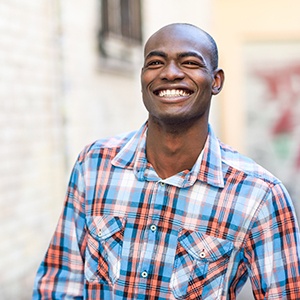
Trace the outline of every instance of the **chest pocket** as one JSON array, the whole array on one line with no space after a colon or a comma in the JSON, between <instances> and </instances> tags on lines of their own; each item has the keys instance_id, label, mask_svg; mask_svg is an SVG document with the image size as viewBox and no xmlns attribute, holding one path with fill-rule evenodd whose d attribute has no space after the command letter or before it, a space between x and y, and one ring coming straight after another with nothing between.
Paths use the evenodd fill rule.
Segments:
<instances>
[{"instance_id":1,"label":"chest pocket","mask_svg":"<svg viewBox=\"0 0 300 300\"><path fill-rule=\"evenodd\" d=\"M122 250L125 222L125 218L118 217L116 216L104 215L102 216L88 217L86 222L87 224L87 244L86 251L85 274L86 280L90 282L97 282L106 283L113 285L120 275L121 254Z\"/></svg>"},{"instance_id":2,"label":"chest pocket","mask_svg":"<svg viewBox=\"0 0 300 300\"><path fill-rule=\"evenodd\" d=\"M170 286L173 294L176 299L219 299L221 291L221 287L226 271L231 253L233 249L233 243L225 240L207 235L200 232L195 232L187 230L182 230L179 236L175 259L173 272L171 277Z\"/></svg>"}]
</instances>

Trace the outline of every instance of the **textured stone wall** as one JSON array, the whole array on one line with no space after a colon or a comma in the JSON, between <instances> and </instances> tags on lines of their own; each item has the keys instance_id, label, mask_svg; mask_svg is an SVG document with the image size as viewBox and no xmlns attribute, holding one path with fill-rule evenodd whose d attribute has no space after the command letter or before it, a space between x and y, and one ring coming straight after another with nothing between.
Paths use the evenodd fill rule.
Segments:
<instances>
[{"instance_id":1,"label":"textured stone wall","mask_svg":"<svg viewBox=\"0 0 300 300\"><path fill-rule=\"evenodd\" d=\"M33 278L36 271L38 257L42 257L48 242L44 237L50 237L54 228L53 220L57 218L61 203L57 200L63 196L64 174L64 159L62 133L61 129L62 123L60 85L58 14L55 1L49 0L32 1L28 0L12 0L10 1L0 1L0 155L1 159L0 170L0 299L30 299Z\"/></svg>"}]
</instances>

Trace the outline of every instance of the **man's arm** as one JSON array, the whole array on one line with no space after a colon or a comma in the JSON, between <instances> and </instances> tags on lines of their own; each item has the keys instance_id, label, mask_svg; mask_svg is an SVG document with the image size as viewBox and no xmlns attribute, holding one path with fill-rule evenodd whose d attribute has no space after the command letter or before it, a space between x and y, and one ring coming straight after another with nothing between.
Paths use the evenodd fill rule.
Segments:
<instances>
[{"instance_id":1,"label":"man's arm","mask_svg":"<svg viewBox=\"0 0 300 300\"><path fill-rule=\"evenodd\" d=\"M86 243L85 238L85 214L84 210L85 188L80 164L77 162L72 172L69 184L64 208L58 223L56 230L52 239L45 257L38 270L34 286L33 299L83 299L84 269L84 251Z\"/></svg>"},{"instance_id":2,"label":"man's arm","mask_svg":"<svg viewBox=\"0 0 300 300\"><path fill-rule=\"evenodd\" d=\"M294 209L290 198L284 187L280 183L271 187L270 190L260 208L246 243L245 256L248 262L248 269L255 299L279 299L300 300L300 244L299 229L296 218Z\"/></svg>"}]
</instances>

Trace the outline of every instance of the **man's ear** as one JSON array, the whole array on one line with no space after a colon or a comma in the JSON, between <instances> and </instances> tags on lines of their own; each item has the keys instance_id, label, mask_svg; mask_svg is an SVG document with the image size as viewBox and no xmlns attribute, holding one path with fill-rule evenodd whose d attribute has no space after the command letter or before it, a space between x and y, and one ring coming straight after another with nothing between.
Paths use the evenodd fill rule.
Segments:
<instances>
[{"instance_id":1,"label":"man's ear","mask_svg":"<svg viewBox=\"0 0 300 300\"><path fill-rule=\"evenodd\" d=\"M224 82L225 79L224 72L222 69L216 69L214 72L214 79L212 87L212 95L217 95L222 89Z\"/></svg>"}]
</instances>

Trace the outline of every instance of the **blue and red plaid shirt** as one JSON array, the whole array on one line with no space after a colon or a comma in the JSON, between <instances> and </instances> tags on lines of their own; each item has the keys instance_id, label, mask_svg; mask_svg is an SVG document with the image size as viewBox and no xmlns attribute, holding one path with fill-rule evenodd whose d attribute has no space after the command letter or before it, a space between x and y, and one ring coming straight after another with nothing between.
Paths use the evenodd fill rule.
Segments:
<instances>
[{"instance_id":1,"label":"blue and red plaid shirt","mask_svg":"<svg viewBox=\"0 0 300 300\"><path fill-rule=\"evenodd\" d=\"M147 123L138 132L99 141L87 147L80 155L74 167L69 185L64 209L46 255L38 271L35 283L33 299L223 299L234 299L249 276L255 299L300 299L300 248L299 231L292 203L281 182L251 160L242 156L227 146L219 142L210 128L206 145L192 169L162 180L147 161L145 151L147 128Z\"/></svg>"}]
</instances>

